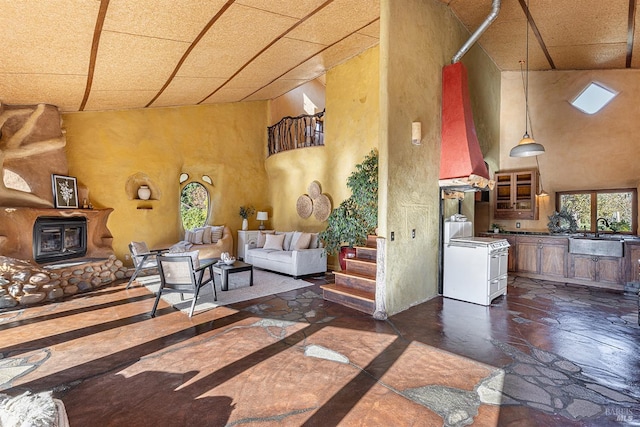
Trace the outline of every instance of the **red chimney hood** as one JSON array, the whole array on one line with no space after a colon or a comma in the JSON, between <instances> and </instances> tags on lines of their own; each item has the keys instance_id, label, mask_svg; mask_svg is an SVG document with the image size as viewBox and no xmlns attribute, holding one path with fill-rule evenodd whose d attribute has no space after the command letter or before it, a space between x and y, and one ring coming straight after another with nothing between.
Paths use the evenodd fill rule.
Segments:
<instances>
[{"instance_id":1,"label":"red chimney hood","mask_svg":"<svg viewBox=\"0 0 640 427\"><path fill-rule=\"evenodd\" d=\"M486 187L493 187L493 183L489 179L489 175L476 134L472 113L468 88L467 72L461 61L443 67L442 120L442 133L439 183L441 187L451 187L462 191L482 189Z\"/></svg>"}]
</instances>

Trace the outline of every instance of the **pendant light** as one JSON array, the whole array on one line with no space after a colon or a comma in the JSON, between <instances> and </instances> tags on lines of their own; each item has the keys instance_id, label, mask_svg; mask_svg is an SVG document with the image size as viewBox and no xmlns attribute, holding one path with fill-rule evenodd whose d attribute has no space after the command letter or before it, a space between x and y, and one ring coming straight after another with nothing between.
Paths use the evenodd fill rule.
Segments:
<instances>
[{"instance_id":1,"label":"pendant light","mask_svg":"<svg viewBox=\"0 0 640 427\"><path fill-rule=\"evenodd\" d=\"M528 125L530 122L528 101L529 85L528 83L529 71L529 3L527 0L526 21L526 60L524 61L526 66L526 73L523 69L523 61L520 61L521 74L523 78L523 82L525 95L525 132L519 143L510 150L510 157L525 157L536 156L544 153L545 151L544 147L540 144L536 143L532 136L529 135L528 130Z\"/></svg>"}]
</instances>

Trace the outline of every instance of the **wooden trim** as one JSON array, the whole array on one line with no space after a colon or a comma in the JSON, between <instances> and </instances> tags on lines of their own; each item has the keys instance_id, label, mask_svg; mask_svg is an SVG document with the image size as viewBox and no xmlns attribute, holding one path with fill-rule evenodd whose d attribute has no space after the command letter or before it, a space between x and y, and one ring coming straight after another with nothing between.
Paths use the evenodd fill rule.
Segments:
<instances>
[{"instance_id":1,"label":"wooden trim","mask_svg":"<svg viewBox=\"0 0 640 427\"><path fill-rule=\"evenodd\" d=\"M550 54L533 18L527 5L524 0L519 0L519 2L530 26L531 26L533 32L549 64L551 69L557 69ZM631 0L629 1L635 1Z\"/></svg>"},{"instance_id":2,"label":"wooden trim","mask_svg":"<svg viewBox=\"0 0 640 427\"><path fill-rule=\"evenodd\" d=\"M267 50L280 40L287 34L310 18L333 2L335 0L327 0L317 8L306 16L301 19L297 22L295 24L273 40L251 58L230 77L221 85L213 91L200 101L196 104L201 104L216 93L225 86L250 64Z\"/></svg>"},{"instance_id":3,"label":"wooden trim","mask_svg":"<svg viewBox=\"0 0 640 427\"><path fill-rule=\"evenodd\" d=\"M177 64L175 68L165 83L159 91L145 107L150 107L159 97L163 93L173 80L177 74L177 73L192 51L210 29L235 1L236 0L229 0L205 26L187 49Z\"/></svg>"},{"instance_id":4,"label":"wooden trim","mask_svg":"<svg viewBox=\"0 0 640 427\"><path fill-rule=\"evenodd\" d=\"M631 68L633 51L634 45L635 21L636 9L636 0L629 0L628 26L627 43L626 68Z\"/></svg>"},{"instance_id":5,"label":"wooden trim","mask_svg":"<svg viewBox=\"0 0 640 427\"><path fill-rule=\"evenodd\" d=\"M87 102L91 91L95 68L100 39L107 11L109 4L109 0L101 0L98 15L94 32L90 56L89 66L87 76L87 81L84 94L78 111L83 111Z\"/></svg>"}]
</instances>

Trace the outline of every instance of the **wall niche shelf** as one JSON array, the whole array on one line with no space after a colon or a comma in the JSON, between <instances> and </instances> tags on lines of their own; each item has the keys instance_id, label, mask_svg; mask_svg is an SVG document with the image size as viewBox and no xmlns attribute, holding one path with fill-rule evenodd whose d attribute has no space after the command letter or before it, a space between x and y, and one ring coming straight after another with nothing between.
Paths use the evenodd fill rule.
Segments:
<instances>
[{"instance_id":1,"label":"wall niche shelf","mask_svg":"<svg viewBox=\"0 0 640 427\"><path fill-rule=\"evenodd\" d=\"M149 202L148 201L160 200L161 196L161 192L157 184L149 178L149 176L141 172L138 172L127 179L125 186L125 192L129 200ZM138 197L138 190L141 185L147 185L152 193L149 199L145 200ZM153 209L145 205L140 205L137 209Z\"/></svg>"}]
</instances>

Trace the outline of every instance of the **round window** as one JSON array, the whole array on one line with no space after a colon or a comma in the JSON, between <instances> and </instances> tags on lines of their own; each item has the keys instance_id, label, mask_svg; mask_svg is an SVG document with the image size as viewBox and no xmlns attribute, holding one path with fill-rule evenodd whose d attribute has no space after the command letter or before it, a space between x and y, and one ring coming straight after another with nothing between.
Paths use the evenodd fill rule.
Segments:
<instances>
[{"instance_id":1,"label":"round window","mask_svg":"<svg viewBox=\"0 0 640 427\"><path fill-rule=\"evenodd\" d=\"M185 230L190 230L194 228L204 226L207 222L209 210L209 194L206 188L201 184L197 182L191 182L182 188L181 197L181 201L180 212L182 224Z\"/></svg>"}]
</instances>

